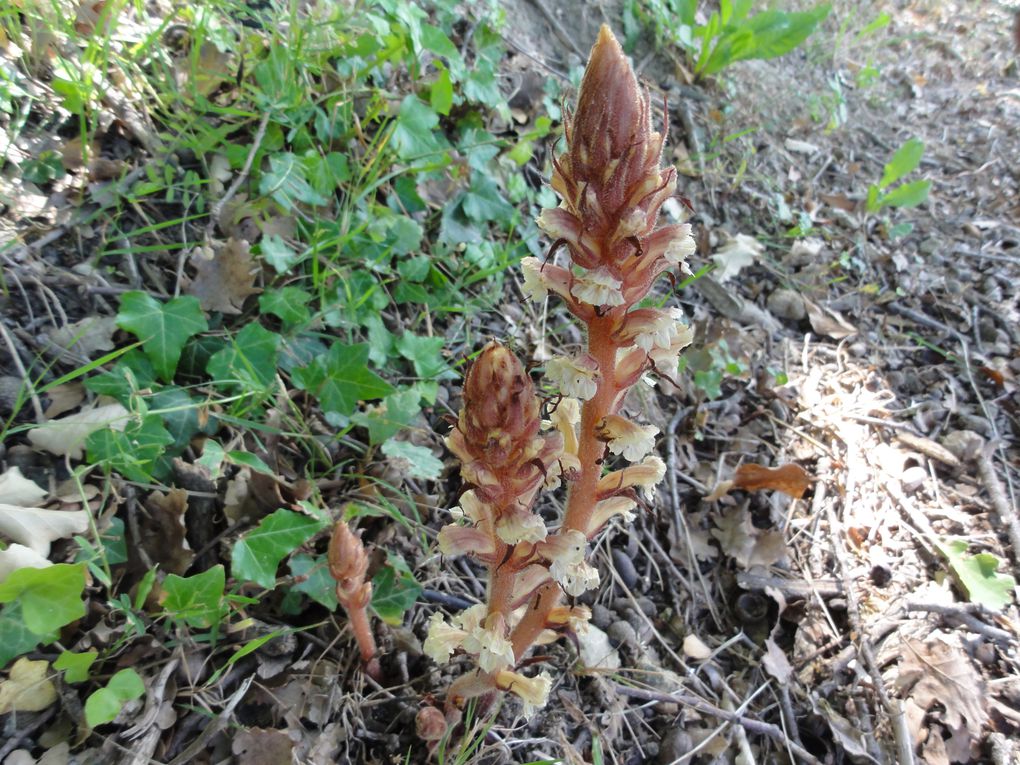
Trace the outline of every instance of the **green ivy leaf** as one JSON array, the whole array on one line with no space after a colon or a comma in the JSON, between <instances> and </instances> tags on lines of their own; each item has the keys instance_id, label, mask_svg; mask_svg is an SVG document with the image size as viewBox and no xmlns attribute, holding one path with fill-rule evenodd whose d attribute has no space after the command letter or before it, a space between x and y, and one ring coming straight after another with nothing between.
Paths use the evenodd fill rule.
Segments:
<instances>
[{"instance_id":1,"label":"green ivy leaf","mask_svg":"<svg viewBox=\"0 0 1020 765\"><path fill-rule=\"evenodd\" d=\"M467 218L477 223L492 221L501 222L506 228L513 221L516 211L514 207L502 196L495 181L487 175L475 172L472 176L471 185L463 197L462 202L463 211Z\"/></svg>"},{"instance_id":2,"label":"green ivy leaf","mask_svg":"<svg viewBox=\"0 0 1020 765\"><path fill-rule=\"evenodd\" d=\"M232 463L250 468L252 471L266 475L272 476L276 474L261 458L254 454L240 450L227 452L226 456Z\"/></svg>"},{"instance_id":3,"label":"green ivy leaf","mask_svg":"<svg viewBox=\"0 0 1020 765\"><path fill-rule=\"evenodd\" d=\"M311 300L311 295L298 287L287 286L279 289L266 290L259 298L259 306L262 311L277 316L284 324L289 326L305 324L310 320L311 315L307 305Z\"/></svg>"},{"instance_id":4,"label":"green ivy leaf","mask_svg":"<svg viewBox=\"0 0 1020 765\"><path fill-rule=\"evenodd\" d=\"M279 274L285 275L301 260L301 256L277 234L271 234L263 238L260 244L262 258Z\"/></svg>"},{"instance_id":5,"label":"green ivy leaf","mask_svg":"<svg viewBox=\"0 0 1020 765\"><path fill-rule=\"evenodd\" d=\"M303 581L296 584L290 589L302 593L332 611L337 609L338 603L336 596L336 580L330 575L326 556L313 557L307 554L299 553L291 557L288 563L291 573L296 577L305 577Z\"/></svg>"},{"instance_id":6,"label":"green ivy leaf","mask_svg":"<svg viewBox=\"0 0 1020 765\"><path fill-rule=\"evenodd\" d=\"M247 390L264 391L272 384L275 379L279 347L281 339L279 335L264 329L259 323L252 323L244 327L234 338L230 345L212 355L207 366L208 372L215 380L228 382Z\"/></svg>"},{"instance_id":7,"label":"green ivy leaf","mask_svg":"<svg viewBox=\"0 0 1020 765\"><path fill-rule=\"evenodd\" d=\"M64 650L53 664L53 669L64 670L64 680L69 683L77 683L86 681L89 676L89 669L99 655L97 650L93 649L82 653L76 653Z\"/></svg>"},{"instance_id":8,"label":"green ivy leaf","mask_svg":"<svg viewBox=\"0 0 1020 765\"><path fill-rule=\"evenodd\" d=\"M431 86L430 91L430 104L432 109L438 114L445 116L449 114L453 104L453 89L449 71L443 67L438 76Z\"/></svg>"},{"instance_id":9,"label":"green ivy leaf","mask_svg":"<svg viewBox=\"0 0 1020 765\"><path fill-rule=\"evenodd\" d=\"M263 519L255 529L242 536L233 546L231 572L236 579L252 581L269 590L275 587L277 569L283 559L325 526L322 521L290 510L280 509Z\"/></svg>"},{"instance_id":10,"label":"green ivy leaf","mask_svg":"<svg viewBox=\"0 0 1020 765\"><path fill-rule=\"evenodd\" d=\"M441 475L443 468L443 463L433 455L428 448L416 445L406 441L391 439L382 444L382 452L392 458L403 460L406 464L406 471L409 476L429 480L435 480Z\"/></svg>"},{"instance_id":11,"label":"green ivy leaf","mask_svg":"<svg viewBox=\"0 0 1020 765\"><path fill-rule=\"evenodd\" d=\"M310 365L294 370L293 377L295 385L319 398L323 410L348 417L356 410L359 400L369 400L381 398L394 392L394 388L366 367L370 347L365 343L350 345L334 342L325 358L316 358Z\"/></svg>"},{"instance_id":12,"label":"green ivy leaf","mask_svg":"<svg viewBox=\"0 0 1020 765\"><path fill-rule=\"evenodd\" d=\"M405 358L412 362L416 375L423 380L437 379L441 377L449 377L453 374L441 352L446 342L444 337L433 337L419 336L406 331L397 341L397 350Z\"/></svg>"},{"instance_id":13,"label":"green ivy leaf","mask_svg":"<svg viewBox=\"0 0 1020 765\"><path fill-rule=\"evenodd\" d=\"M86 700L84 707L86 723L91 728L113 721L127 702L141 697L146 692L142 679L134 669L127 668L119 671L112 676L106 687L93 692Z\"/></svg>"},{"instance_id":14,"label":"green ivy leaf","mask_svg":"<svg viewBox=\"0 0 1020 765\"><path fill-rule=\"evenodd\" d=\"M148 415L140 421L130 422L123 431L106 429L90 434L86 441L87 457L90 462L104 464L109 469L120 473L130 480L142 483L151 480L157 461L162 455L166 446L174 442L174 436L164 428L162 420L158 415Z\"/></svg>"},{"instance_id":15,"label":"green ivy leaf","mask_svg":"<svg viewBox=\"0 0 1020 765\"><path fill-rule=\"evenodd\" d=\"M963 539L950 539L939 545L939 550L947 560L950 571L971 602L978 603L993 611L999 611L1012 601L1012 595L1016 582L1013 576L997 572L1002 560L992 554L985 552L974 555L967 554L968 542Z\"/></svg>"},{"instance_id":16,"label":"green ivy leaf","mask_svg":"<svg viewBox=\"0 0 1020 765\"><path fill-rule=\"evenodd\" d=\"M436 112L411 93L402 102L395 123L391 139L391 143L400 159L407 160L421 157L438 152L441 148L434 132L440 120Z\"/></svg>"},{"instance_id":17,"label":"green ivy leaf","mask_svg":"<svg viewBox=\"0 0 1020 765\"><path fill-rule=\"evenodd\" d=\"M165 596L162 605L171 617L198 629L208 629L219 623L227 615L227 607L224 601L225 570L222 564L218 564L203 572L189 577L183 577L173 574L168 574L162 585Z\"/></svg>"},{"instance_id":18,"label":"green ivy leaf","mask_svg":"<svg viewBox=\"0 0 1020 765\"><path fill-rule=\"evenodd\" d=\"M419 403L420 395L416 390L407 390L389 395L376 407L354 414L351 419L353 423L368 430L370 443L374 445L381 444L404 428L420 411Z\"/></svg>"},{"instance_id":19,"label":"green ivy leaf","mask_svg":"<svg viewBox=\"0 0 1020 765\"><path fill-rule=\"evenodd\" d=\"M292 211L298 202L313 206L322 206L328 203L327 198L316 191L307 180L305 167L302 161L294 153L284 152L269 157L270 170L262 176L259 188L260 194L271 197L287 212Z\"/></svg>"},{"instance_id":20,"label":"green ivy leaf","mask_svg":"<svg viewBox=\"0 0 1020 765\"><path fill-rule=\"evenodd\" d=\"M142 347L160 378L166 382L171 381L179 361L182 349L189 338L208 329L208 324L202 312L198 299L192 296L183 296L172 299L163 305L144 292L134 291L123 294L117 320L117 325L141 339Z\"/></svg>"},{"instance_id":21,"label":"green ivy leaf","mask_svg":"<svg viewBox=\"0 0 1020 765\"><path fill-rule=\"evenodd\" d=\"M15 601L4 606L0 611L0 669L4 668L11 659L34 650L39 643L49 644L57 640L59 635L57 630L45 635L36 634L27 627L24 621L21 602Z\"/></svg>"},{"instance_id":22,"label":"green ivy leaf","mask_svg":"<svg viewBox=\"0 0 1020 765\"><path fill-rule=\"evenodd\" d=\"M373 591L371 606L378 616L389 625L398 626L402 625L404 613L414 605L422 591L421 585L417 582L405 561L398 555L390 554L384 567L372 579Z\"/></svg>"},{"instance_id":23,"label":"green ivy leaf","mask_svg":"<svg viewBox=\"0 0 1020 765\"><path fill-rule=\"evenodd\" d=\"M10 603L16 599L20 604L22 618L26 627L38 637L47 636L64 626L83 617L85 613L85 604L81 596L85 586L85 563L73 564L58 564L45 568L22 568L14 571L0 585L0 603Z\"/></svg>"}]
</instances>

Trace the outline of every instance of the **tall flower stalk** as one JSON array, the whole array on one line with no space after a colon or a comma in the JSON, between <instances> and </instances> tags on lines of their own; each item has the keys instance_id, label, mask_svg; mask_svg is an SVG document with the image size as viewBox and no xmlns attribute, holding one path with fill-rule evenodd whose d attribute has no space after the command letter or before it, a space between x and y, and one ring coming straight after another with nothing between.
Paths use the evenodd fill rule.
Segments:
<instances>
[{"instance_id":1,"label":"tall flower stalk","mask_svg":"<svg viewBox=\"0 0 1020 765\"><path fill-rule=\"evenodd\" d=\"M449 623L434 615L425 651L442 661L458 650L477 656L477 669L455 681L450 691L453 702L497 689L511 690L533 706L543 702L551 680L544 675L527 678L515 670L532 645L556 638L556 632L586 629L587 608L562 606L563 594L576 596L599 585L598 572L585 560L588 543L614 517L631 520L639 488L650 494L666 472L662 460L652 454L658 429L633 422L621 413L627 391L651 370L671 379L692 334L675 309L638 308L659 276L684 267L695 248L689 225L657 225L661 205L675 193L676 171L661 165L664 136L652 128L651 107L614 35L603 25L583 78L575 112L565 118L566 151L554 159L552 187L562 200L558 208L544 210L537 222L554 242L549 254L564 249L571 261L564 267L526 257L522 264L525 290L531 299L542 302L553 292L585 327L587 342L580 354L550 359L545 368L546 381L561 394L547 422L539 420L539 402L519 361L503 346L489 344L467 375L460 419L447 444L463 463L462 476L473 487L461 500L462 524L444 527L439 544L445 555L469 554L489 566L488 602L468 609ZM569 488L564 516L550 528L532 509L539 488L555 488L562 480ZM631 463L605 473L609 456Z\"/></svg>"}]
</instances>

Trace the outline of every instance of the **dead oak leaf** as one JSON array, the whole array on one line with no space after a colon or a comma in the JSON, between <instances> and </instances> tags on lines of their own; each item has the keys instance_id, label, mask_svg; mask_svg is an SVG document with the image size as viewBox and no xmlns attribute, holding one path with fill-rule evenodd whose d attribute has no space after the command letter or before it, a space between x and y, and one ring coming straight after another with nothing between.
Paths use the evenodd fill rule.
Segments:
<instances>
[{"instance_id":1,"label":"dead oak leaf","mask_svg":"<svg viewBox=\"0 0 1020 765\"><path fill-rule=\"evenodd\" d=\"M184 489L172 488L165 494L155 490L144 503L149 517L144 525L141 543L153 561L159 563L164 570L182 576L193 561L195 556L186 539L186 525L185 521L188 508L188 493Z\"/></svg>"},{"instance_id":2,"label":"dead oak leaf","mask_svg":"<svg viewBox=\"0 0 1020 765\"><path fill-rule=\"evenodd\" d=\"M196 248L189 261L197 273L187 286L186 292L198 298L203 309L235 315L240 313L245 299L251 295L260 293L262 289L254 286L259 268L251 255L249 245L246 241L231 237L224 243L218 243L212 247Z\"/></svg>"},{"instance_id":3,"label":"dead oak leaf","mask_svg":"<svg viewBox=\"0 0 1020 765\"><path fill-rule=\"evenodd\" d=\"M769 468L751 463L746 463L738 466L733 483L733 488L749 491L766 490L772 490L779 491L797 499L801 498L810 485L810 479L806 472L798 465L791 463L775 468Z\"/></svg>"},{"instance_id":4,"label":"dead oak leaf","mask_svg":"<svg viewBox=\"0 0 1020 765\"><path fill-rule=\"evenodd\" d=\"M927 642L909 639L904 641L903 659L894 685L904 698L908 724L913 740L923 740L922 729L925 716L930 713L936 714L936 704L942 707L941 719L952 736L945 742L949 760L953 762L971 762L971 747L980 737L989 717L986 706L987 690L983 679L960 644L959 636L955 635L933 637Z\"/></svg>"}]
</instances>

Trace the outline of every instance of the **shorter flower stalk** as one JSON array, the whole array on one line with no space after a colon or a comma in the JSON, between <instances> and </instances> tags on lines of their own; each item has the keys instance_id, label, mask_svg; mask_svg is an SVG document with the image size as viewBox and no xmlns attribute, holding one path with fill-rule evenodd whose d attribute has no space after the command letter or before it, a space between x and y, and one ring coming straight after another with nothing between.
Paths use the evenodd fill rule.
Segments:
<instances>
[{"instance_id":1,"label":"shorter flower stalk","mask_svg":"<svg viewBox=\"0 0 1020 765\"><path fill-rule=\"evenodd\" d=\"M470 555L489 569L487 600L449 619L433 614L424 651L441 663L459 651L474 656L476 668L456 680L450 688L450 703L503 690L521 697L526 712L543 704L553 681L543 673L527 677L519 669L530 646L587 629L587 608L563 606L563 595L578 596L599 586L599 572L587 559L588 544L609 522L631 520L643 494L650 498L666 472L664 462L653 454L658 428L633 421L623 412L626 392L651 371L671 380L677 373L679 354L693 337L679 310L638 307L660 275L686 268L685 258L695 251L689 224L658 225L660 207L676 190L676 170L660 167L664 136L651 128L651 106L613 34L604 26L594 47L580 89L576 111L565 119L566 152L554 159L552 187L562 200L558 208L544 210L537 222L553 241L552 251L564 249L570 257L565 267L527 257L522 263L524 292L531 300L544 301L554 294L584 327L587 343L579 352L550 359L545 366L545 381L558 392L547 420L540 419L540 401L520 361L505 347L490 342L465 376L462 411L447 444L462 463L461 475L469 487L454 514L458 520L439 531L439 547L445 555ZM550 525L533 509L539 490L568 486L564 516ZM625 461L607 472L607 460Z\"/></svg>"},{"instance_id":2,"label":"shorter flower stalk","mask_svg":"<svg viewBox=\"0 0 1020 765\"><path fill-rule=\"evenodd\" d=\"M377 679L380 674L376 644L369 620L368 611L372 596L372 583L366 580L368 566L368 557L360 537L354 534L346 522L340 520L335 524L328 548L327 559L331 576L336 580L336 595L340 604L347 613L353 635L359 647L360 656L368 674Z\"/></svg>"}]
</instances>

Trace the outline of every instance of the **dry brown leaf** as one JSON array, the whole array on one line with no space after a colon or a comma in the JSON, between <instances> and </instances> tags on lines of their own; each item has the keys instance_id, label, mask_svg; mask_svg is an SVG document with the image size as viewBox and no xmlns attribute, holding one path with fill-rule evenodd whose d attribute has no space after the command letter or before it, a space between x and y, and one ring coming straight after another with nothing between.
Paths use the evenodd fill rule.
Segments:
<instances>
[{"instance_id":1,"label":"dry brown leaf","mask_svg":"<svg viewBox=\"0 0 1020 765\"><path fill-rule=\"evenodd\" d=\"M47 389L45 394L49 401L43 415L48 419L54 419L67 412L79 407L85 397L85 390L82 384L75 382L53 386Z\"/></svg>"},{"instance_id":2,"label":"dry brown leaf","mask_svg":"<svg viewBox=\"0 0 1020 765\"><path fill-rule=\"evenodd\" d=\"M764 247L758 240L751 236L743 234L737 234L711 256L716 265L713 275L717 282L722 284L739 273L744 268L759 260L764 252Z\"/></svg>"},{"instance_id":3,"label":"dry brown leaf","mask_svg":"<svg viewBox=\"0 0 1020 765\"><path fill-rule=\"evenodd\" d=\"M45 498L48 492L33 481L24 476L19 467L15 466L4 472L0 477L0 503L29 507L37 504Z\"/></svg>"},{"instance_id":4,"label":"dry brown leaf","mask_svg":"<svg viewBox=\"0 0 1020 765\"><path fill-rule=\"evenodd\" d=\"M910 639L904 640L901 663L895 685L905 700L905 710L913 741L924 740L922 733L925 716L941 708L942 722L951 733L951 738L945 742L948 756L951 762L971 762L971 747L980 739L983 727L989 718L986 706L987 692L983 678L961 645L958 633L948 635L937 635L926 642ZM933 729L929 735L937 735Z\"/></svg>"},{"instance_id":5,"label":"dry brown leaf","mask_svg":"<svg viewBox=\"0 0 1020 765\"><path fill-rule=\"evenodd\" d=\"M173 488L166 495L159 491L154 491L145 502L148 513L148 521L143 535L142 543L152 560L161 564L162 569L178 575L183 575L193 561L195 556L186 539L186 529L185 518L188 507L187 493L184 489Z\"/></svg>"},{"instance_id":6,"label":"dry brown leaf","mask_svg":"<svg viewBox=\"0 0 1020 765\"><path fill-rule=\"evenodd\" d=\"M762 658L762 664L767 671L782 684L787 684L793 673L793 669L787 657L771 637L765 641L766 650Z\"/></svg>"},{"instance_id":7,"label":"dry brown leaf","mask_svg":"<svg viewBox=\"0 0 1020 765\"><path fill-rule=\"evenodd\" d=\"M841 339L856 334L858 330L851 324L838 312L821 306L805 298L804 303L812 328L817 334L826 336L836 339Z\"/></svg>"},{"instance_id":8,"label":"dry brown leaf","mask_svg":"<svg viewBox=\"0 0 1020 765\"><path fill-rule=\"evenodd\" d=\"M123 430L130 415L121 404L111 404L82 411L76 414L53 420L30 430L27 435L29 442L35 447L59 456L68 456L72 459L80 459L83 454L83 445L88 436L92 433L107 427L117 430Z\"/></svg>"},{"instance_id":9,"label":"dry brown leaf","mask_svg":"<svg viewBox=\"0 0 1020 765\"><path fill-rule=\"evenodd\" d=\"M810 485L810 478L801 466L791 463L774 469L751 463L746 463L739 466L734 477L733 488L749 491L766 490L772 490L779 491L797 499L801 498Z\"/></svg>"},{"instance_id":10,"label":"dry brown leaf","mask_svg":"<svg viewBox=\"0 0 1020 765\"><path fill-rule=\"evenodd\" d=\"M98 351L108 351L114 349L113 335L117 330L116 317L107 317L91 316L56 329L49 336L50 341L65 351L72 351L87 358Z\"/></svg>"},{"instance_id":11,"label":"dry brown leaf","mask_svg":"<svg viewBox=\"0 0 1020 765\"><path fill-rule=\"evenodd\" d=\"M705 644L702 640L692 633L687 635L684 639L683 644L683 651L685 655L695 660L702 661L710 658L713 652L711 648Z\"/></svg>"},{"instance_id":12,"label":"dry brown leaf","mask_svg":"<svg viewBox=\"0 0 1020 765\"><path fill-rule=\"evenodd\" d=\"M197 248L190 258L190 263L196 270L195 276L187 286L187 293L198 298L203 309L217 311L227 314L239 314L247 297L262 292L261 288L253 286L259 268L252 257L248 242L231 237L226 243L215 245L212 252L205 248Z\"/></svg>"},{"instance_id":13,"label":"dry brown leaf","mask_svg":"<svg viewBox=\"0 0 1020 765\"><path fill-rule=\"evenodd\" d=\"M233 737L232 750L238 762L247 765L289 765L292 761L293 742L284 730L272 729L251 728L238 733Z\"/></svg>"},{"instance_id":14,"label":"dry brown leaf","mask_svg":"<svg viewBox=\"0 0 1020 765\"><path fill-rule=\"evenodd\" d=\"M56 688L48 678L50 665L46 660L34 661L23 657L18 659L10 669L9 678L0 683L0 716L13 711L24 713L29 712L37 712L47 708L59 698Z\"/></svg>"}]
</instances>

